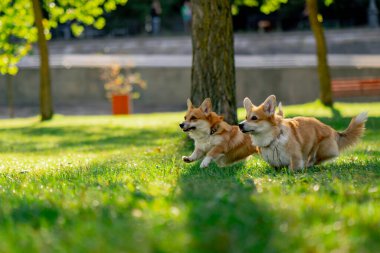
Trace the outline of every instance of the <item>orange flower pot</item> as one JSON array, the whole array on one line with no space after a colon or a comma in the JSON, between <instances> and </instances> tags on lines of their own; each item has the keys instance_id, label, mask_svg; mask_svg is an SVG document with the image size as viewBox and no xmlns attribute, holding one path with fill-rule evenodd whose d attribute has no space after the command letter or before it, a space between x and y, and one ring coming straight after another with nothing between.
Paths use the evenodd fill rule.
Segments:
<instances>
[{"instance_id":1,"label":"orange flower pot","mask_svg":"<svg viewBox=\"0 0 380 253\"><path fill-rule=\"evenodd\" d=\"M129 95L113 95L112 98L112 110L114 115L122 115L131 114L130 99Z\"/></svg>"}]
</instances>

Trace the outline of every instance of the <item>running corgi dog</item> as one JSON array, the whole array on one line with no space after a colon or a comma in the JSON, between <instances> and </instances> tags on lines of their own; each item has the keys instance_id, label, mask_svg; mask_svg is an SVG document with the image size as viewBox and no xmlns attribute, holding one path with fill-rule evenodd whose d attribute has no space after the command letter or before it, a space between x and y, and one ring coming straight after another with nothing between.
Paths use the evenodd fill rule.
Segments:
<instances>
[{"instance_id":1,"label":"running corgi dog","mask_svg":"<svg viewBox=\"0 0 380 253\"><path fill-rule=\"evenodd\" d=\"M243 133L250 133L252 136L253 145L257 146L264 160L274 167L288 167L292 170L296 170L307 167L319 164L330 159L337 157L341 151L357 143L365 130L365 123L367 119L367 112L363 112L352 119L347 129L342 132L338 132L329 126L312 117L298 117L287 119L275 114L276 104L276 97L272 94L259 106L254 106L249 98L245 98L243 103L246 110L246 120L238 124Z\"/></svg>"},{"instance_id":2,"label":"running corgi dog","mask_svg":"<svg viewBox=\"0 0 380 253\"><path fill-rule=\"evenodd\" d=\"M187 101L187 106L188 108L185 117L185 121L179 125L184 132L188 132L190 137L195 141L195 148L193 152L190 156L183 156L182 159L184 162L189 163L203 158L200 167L203 168L208 167L211 162L215 161L218 166L225 166L244 159L250 155L258 152L257 148L252 143L251 136L240 131L238 126L233 126L224 121L222 116L219 115L212 111L212 106L210 98L206 98L199 108L194 107L189 98Z\"/></svg>"}]
</instances>

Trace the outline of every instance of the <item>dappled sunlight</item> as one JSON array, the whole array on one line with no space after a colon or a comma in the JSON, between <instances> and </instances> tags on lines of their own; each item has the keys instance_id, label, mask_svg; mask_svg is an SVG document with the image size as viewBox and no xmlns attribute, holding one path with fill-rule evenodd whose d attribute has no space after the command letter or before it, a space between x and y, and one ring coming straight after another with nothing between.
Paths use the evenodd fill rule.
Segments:
<instances>
[{"instance_id":1,"label":"dappled sunlight","mask_svg":"<svg viewBox=\"0 0 380 253\"><path fill-rule=\"evenodd\" d=\"M106 117L102 120L98 118L96 123L90 118L88 122L82 119L76 120L69 117L67 118L62 118L52 122L39 124L34 123L29 126L17 127L4 127L0 128L0 133L8 137L0 141L0 149L1 153L26 153L30 152L37 153L42 153L61 152L66 150L69 152L95 152L100 151L109 152L119 150L124 150L127 154L128 150L141 146L148 148L158 148L163 144L171 139L180 136L181 132L173 130L178 126L172 121L160 124L156 117L150 121L148 117L145 121L138 117L135 119L124 119L118 118L115 120ZM145 122L142 128L141 122ZM164 122L166 117L163 117Z\"/></svg>"},{"instance_id":2,"label":"dappled sunlight","mask_svg":"<svg viewBox=\"0 0 380 253\"><path fill-rule=\"evenodd\" d=\"M0 125L0 218L0 235L5 239L0 248L9 247L13 233L25 233L25 243L16 245L19 251L25 251L28 247L38 252L47 245L54 250L74 250L79 244L83 251L94 249L101 251L232 252L239 244L239 250L251 252L290 252L296 248L312 252L350 251L367 252L368 245L374 249L378 247L376 223L380 218L375 211L379 206L379 182L380 178L378 129L380 114L371 111L365 136L357 146L344 152L335 160L294 173L286 169L273 169L256 154L246 160L224 168L219 168L213 163L206 169L199 169L200 161L185 165L180 158L191 153L194 145L178 127L184 113L164 114L134 115L126 117L67 117L59 116L51 122L38 123L33 119L6 121ZM317 118L337 129L342 130L349 124L352 112L348 115L340 110L336 117L331 117L332 110L325 110ZM285 107L286 116L298 115L295 109ZM308 112L308 104L297 109L303 116Z\"/></svg>"},{"instance_id":3,"label":"dappled sunlight","mask_svg":"<svg viewBox=\"0 0 380 253\"><path fill-rule=\"evenodd\" d=\"M0 180L0 253L41 252L57 252L206 253L299 253L370 253L380 250L380 46L378 11L379 0L288 0L96 0L0 0ZM369 103L345 103L336 101L365 101Z\"/></svg>"},{"instance_id":4,"label":"dappled sunlight","mask_svg":"<svg viewBox=\"0 0 380 253\"><path fill-rule=\"evenodd\" d=\"M332 108L325 106L319 101L314 102L308 103L300 105L287 105L283 103L285 116L288 117L304 116L322 118L334 119L338 119L342 117L342 116L350 118L355 116L364 111L369 111L369 117L379 117L380 113L378 110L374 110L374 103L346 103L336 102ZM240 108L238 111L238 119L244 119L246 113L244 109ZM264 101L261 101L256 103L258 105ZM252 102L255 104L255 101Z\"/></svg>"},{"instance_id":5,"label":"dappled sunlight","mask_svg":"<svg viewBox=\"0 0 380 253\"><path fill-rule=\"evenodd\" d=\"M268 250L273 252L274 248L273 241L275 234L273 230L273 223L270 212L268 212L267 207L264 203L259 203L252 201L251 197L256 191L254 180L249 181L243 181L236 175L239 170L245 167L242 162L241 164L227 168L220 168L212 167L205 170L199 170L198 166L188 166L186 171L179 180L180 187L182 192L181 197L185 203L191 207L187 222L189 227L189 231L192 235L192 247L189 251L200 252L229 252L234 251L235 245L239 245L239 248L242 252L255 250L260 251Z\"/></svg>"}]
</instances>

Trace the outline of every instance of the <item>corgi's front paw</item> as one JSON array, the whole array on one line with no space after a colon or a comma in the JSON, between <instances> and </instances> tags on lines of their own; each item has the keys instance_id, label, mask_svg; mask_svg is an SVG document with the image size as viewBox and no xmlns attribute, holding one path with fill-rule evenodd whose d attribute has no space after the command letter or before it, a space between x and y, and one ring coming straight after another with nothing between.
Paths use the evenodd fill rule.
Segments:
<instances>
[{"instance_id":1,"label":"corgi's front paw","mask_svg":"<svg viewBox=\"0 0 380 253\"><path fill-rule=\"evenodd\" d=\"M200 168L204 168L208 167L211 161L211 157L205 157L202 162L200 166Z\"/></svg>"},{"instance_id":2,"label":"corgi's front paw","mask_svg":"<svg viewBox=\"0 0 380 253\"><path fill-rule=\"evenodd\" d=\"M193 161L189 158L191 157L186 156L182 156L182 160L187 163L191 163Z\"/></svg>"}]
</instances>

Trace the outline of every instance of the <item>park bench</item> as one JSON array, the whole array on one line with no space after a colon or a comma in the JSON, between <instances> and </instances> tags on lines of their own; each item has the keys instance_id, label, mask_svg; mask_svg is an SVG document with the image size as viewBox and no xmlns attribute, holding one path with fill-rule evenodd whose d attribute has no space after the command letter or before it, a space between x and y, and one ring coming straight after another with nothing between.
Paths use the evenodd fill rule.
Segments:
<instances>
[{"instance_id":1,"label":"park bench","mask_svg":"<svg viewBox=\"0 0 380 253\"><path fill-rule=\"evenodd\" d=\"M334 98L357 97L380 96L380 77L371 77L369 78L341 78L332 80L332 90Z\"/></svg>"}]
</instances>

